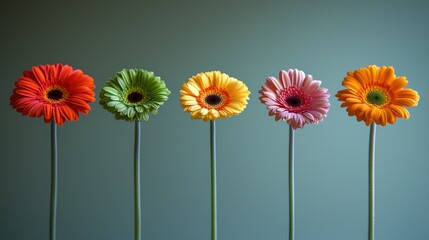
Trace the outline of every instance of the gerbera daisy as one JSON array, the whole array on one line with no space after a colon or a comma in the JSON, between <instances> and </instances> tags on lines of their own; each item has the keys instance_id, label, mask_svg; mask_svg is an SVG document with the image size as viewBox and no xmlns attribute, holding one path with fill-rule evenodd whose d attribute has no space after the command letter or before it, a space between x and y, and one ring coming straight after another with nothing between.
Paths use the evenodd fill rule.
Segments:
<instances>
[{"instance_id":1,"label":"gerbera daisy","mask_svg":"<svg viewBox=\"0 0 429 240\"><path fill-rule=\"evenodd\" d=\"M156 114L160 106L164 104L168 99L170 92L167 88L165 82L159 77L154 75L154 73L141 69L123 69L110 79L102 89L100 95L100 104L107 110L114 114L116 119L122 119L128 121L134 121L149 120L149 113Z\"/></svg>"},{"instance_id":2,"label":"gerbera daisy","mask_svg":"<svg viewBox=\"0 0 429 240\"><path fill-rule=\"evenodd\" d=\"M305 124L310 123L316 124L323 120L324 117L326 117L330 107L328 90L324 88L320 88L321 81L313 80L312 75L307 75L302 71L295 69L290 69L287 71L280 71L278 80L274 77L267 78L265 84L259 92L261 94L260 99L261 102L266 105L270 116L274 115L276 121L281 119L285 121L294 129L303 128Z\"/></svg>"},{"instance_id":3,"label":"gerbera daisy","mask_svg":"<svg viewBox=\"0 0 429 240\"><path fill-rule=\"evenodd\" d=\"M377 67L376 65L371 65L367 67L358 69L347 74L342 83L347 89L341 90L335 95L339 100L344 102L340 107L347 107L348 116L356 116L357 121L364 121L367 126L374 122L379 125L385 126L387 123L394 124L397 117L409 119L409 111L404 107L412 107L417 106L419 99L418 93L412 89L404 88L408 83L405 77L395 77L394 68L390 66Z\"/></svg>"},{"instance_id":4,"label":"gerbera daisy","mask_svg":"<svg viewBox=\"0 0 429 240\"><path fill-rule=\"evenodd\" d=\"M53 121L60 126L63 125L66 120L71 121L77 121L79 118L79 113L87 114L90 110L89 102L95 102L95 94L93 90L95 86L91 77L85 74L80 70L74 70L71 66L58 64L52 65L41 65L32 67L32 70L24 71L22 76L15 83L16 88L13 91L10 101L11 106L24 115L32 117L39 117L43 116L45 123Z\"/></svg>"},{"instance_id":5,"label":"gerbera daisy","mask_svg":"<svg viewBox=\"0 0 429 240\"><path fill-rule=\"evenodd\" d=\"M241 113L247 105L247 101L250 93L247 87L243 82L218 71L200 73L188 79L188 81L183 84L180 91L181 96L180 101L184 111L189 112L192 119L201 119L205 121L211 120L215 120L218 118L224 118Z\"/></svg>"}]
</instances>

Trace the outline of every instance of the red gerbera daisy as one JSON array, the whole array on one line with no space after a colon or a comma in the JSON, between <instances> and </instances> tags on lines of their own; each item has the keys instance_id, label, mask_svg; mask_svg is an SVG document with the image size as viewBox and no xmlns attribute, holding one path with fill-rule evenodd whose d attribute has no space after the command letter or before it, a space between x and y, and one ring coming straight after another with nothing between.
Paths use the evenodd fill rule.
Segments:
<instances>
[{"instance_id":1,"label":"red gerbera daisy","mask_svg":"<svg viewBox=\"0 0 429 240\"><path fill-rule=\"evenodd\" d=\"M93 80L90 76L86 75L80 70L74 70L71 66L58 64L52 65L41 65L32 67L30 71L24 71L23 76L18 79L15 83L16 88L13 91L10 101L11 106L24 115L32 117L39 117L43 116L45 123L53 121L60 126L64 125L65 120L70 121L77 121L79 118L79 113L87 114L90 109L89 102L95 102L95 95L94 91L95 87Z\"/></svg>"}]
</instances>

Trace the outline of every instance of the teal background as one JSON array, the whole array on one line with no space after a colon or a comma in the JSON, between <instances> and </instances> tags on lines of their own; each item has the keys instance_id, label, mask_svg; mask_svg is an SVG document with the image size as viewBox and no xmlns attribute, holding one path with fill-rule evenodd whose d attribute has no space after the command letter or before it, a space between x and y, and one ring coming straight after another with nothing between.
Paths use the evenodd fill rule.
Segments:
<instances>
[{"instance_id":1,"label":"teal background","mask_svg":"<svg viewBox=\"0 0 429 240\"><path fill-rule=\"evenodd\" d=\"M218 122L218 227L220 240L287 240L288 226L287 171L288 126L283 122L275 122L258 99L260 87L268 76L277 76L280 69L299 68L321 80L331 94L331 108L327 118L319 125L308 125L296 133L296 240L361 240L367 237L367 160L369 128L348 115L333 95L341 88L341 82L347 71L373 64L394 66L397 74L408 76L409 87L419 91L421 98L418 107L410 109L410 120L399 119L396 124L377 128L376 169L377 208L376 237L380 240L429 240L428 143L428 68L429 4L423 0L396 1L388 0L371 1L325 0L240 1L236 0L206 1L189 0L177 1L17 1L2 3L0 18L1 30L1 54L0 109L1 113L0 210L0 240L48 239L50 166L49 124L44 124L42 119L23 117L8 105L14 81L33 65L52 63L65 63L81 69L95 79L97 95L107 79L122 68L142 68L151 70L163 78L172 92L170 99L151 120L142 124L142 231L144 240L193 240L210 239L209 124L198 120L191 121L179 104L179 88L185 80L201 71L220 70L245 82L252 93L248 107L238 116ZM114 120L113 115L101 108L97 102L92 104L92 111L77 122L68 123L58 129L59 147L58 240L95 239L112 240L133 239L133 182L132 178L133 124Z\"/></svg>"}]
</instances>

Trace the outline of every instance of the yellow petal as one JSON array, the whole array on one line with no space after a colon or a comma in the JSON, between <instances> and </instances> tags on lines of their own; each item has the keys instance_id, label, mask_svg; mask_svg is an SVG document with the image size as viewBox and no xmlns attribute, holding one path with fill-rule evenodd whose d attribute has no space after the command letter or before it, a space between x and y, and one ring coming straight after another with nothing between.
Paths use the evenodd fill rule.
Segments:
<instances>
[{"instance_id":1,"label":"yellow petal","mask_svg":"<svg viewBox=\"0 0 429 240\"><path fill-rule=\"evenodd\" d=\"M202 108L200 107L202 106L197 105L193 105L188 107L188 111L196 111Z\"/></svg>"},{"instance_id":2,"label":"yellow petal","mask_svg":"<svg viewBox=\"0 0 429 240\"><path fill-rule=\"evenodd\" d=\"M189 83L188 82L187 87L192 94L196 97L199 96L199 92L198 88L193 84Z\"/></svg>"},{"instance_id":3,"label":"yellow petal","mask_svg":"<svg viewBox=\"0 0 429 240\"><path fill-rule=\"evenodd\" d=\"M202 108L200 111L202 115L207 115L208 111L208 109L206 108Z\"/></svg>"},{"instance_id":4,"label":"yellow petal","mask_svg":"<svg viewBox=\"0 0 429 240\"><path fill-rule=\"evenodd\" d=\"M196 97L188 95L184 95L180 97L181 100L188 101L196 101Z\"/></svg>"}]
</instances>

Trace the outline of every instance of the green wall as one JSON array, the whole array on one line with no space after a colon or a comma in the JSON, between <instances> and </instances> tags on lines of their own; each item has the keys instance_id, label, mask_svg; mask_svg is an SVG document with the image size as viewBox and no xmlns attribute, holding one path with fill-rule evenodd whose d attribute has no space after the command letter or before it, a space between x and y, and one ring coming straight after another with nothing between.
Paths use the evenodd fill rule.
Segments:
<instances>
[{"instance_id":1,"label":"green wall","mask_svg":"<svg viewBox=\"0 0 429 240\"><path fill-rule=\"evenodd\" d=\"M190 0L176 1L153 0L145 1L17 1L2 4L0 17L1 33L0 129L0 240L48 239L50 165L49 124L44 124L42 119L23 117L9 106L9 98L17 78L34 64L65 63L81 69L95 79L97 95L106 80L118 70L137 67L151 70L164 79L172 92L170 99L150 121L142 124L142 231L144 240L193 240L210 239L209 124L196 120L192 121L179 105L179 88L186 79L200 71L221 70L245 82L252 93L247 109L238 116L218 122L218 227L220 240L286 240L288 229L287 166L288 126L283 122L275 122L258 99L258 92L266 77L277 74L280 69L299 68L321 80L331 94L331 109L326 119L320 125L308 126L296 132L296 234L297 240L365 240L367 228L367 159L369 128L349 117L334 96L341 87L341 82L347 71L373 64L394 66L397 74L407 76L410 87L420 92L420 106L410 109L411 119L399 119L396 124L378 128L376 157L377 185L377 239L400 240L429 240L429 195L428 104L426 96L429 85L427 76L429 23L429 3L423 0L395 1L388 0L362 1L326 0L241 1L237 0L205 1ZM132 174L133 124L115 120L112 115L93 102L90 114L58 129L59 153L58 240L119 240L133 239L133 186Z\"/></svg>"}]
</instances>

